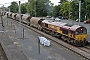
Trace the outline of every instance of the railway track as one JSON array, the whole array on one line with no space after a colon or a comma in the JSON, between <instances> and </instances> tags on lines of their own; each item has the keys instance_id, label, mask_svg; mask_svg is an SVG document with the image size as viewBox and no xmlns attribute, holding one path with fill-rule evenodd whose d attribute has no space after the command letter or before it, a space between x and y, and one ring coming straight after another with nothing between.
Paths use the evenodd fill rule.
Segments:
<instances>
[{"instance_id":1,"label":"railway track","mask_svg":"<svg viewBox=\"0 0 90 60\"><path fill-rule=\"evenodd\" d=\"M38 30L32 27L26 25L22 23L22 25L40 34L44 36L57 43L65 47L74 52L78 54L84 58L88 60L90 60L90 54L89 49L90 51L90 46L80 47L76 47L69 44L65 42L64 42L61 40L55 37L53 37L49 35ZM21 22L15 21L16 22L20 23ZM87 47L87 48L86 49L86 47Z\"/></svg>"},{"instance_id":2,"label":"railway track","mask_svg":"<svg viewBox=\"0 0 90 60\"><path fill-rule=\"evenodd\" d=\"M80 49L90 54L90 49L89 49L85 47L79 47Z\"/></svg>"}]
</instances>

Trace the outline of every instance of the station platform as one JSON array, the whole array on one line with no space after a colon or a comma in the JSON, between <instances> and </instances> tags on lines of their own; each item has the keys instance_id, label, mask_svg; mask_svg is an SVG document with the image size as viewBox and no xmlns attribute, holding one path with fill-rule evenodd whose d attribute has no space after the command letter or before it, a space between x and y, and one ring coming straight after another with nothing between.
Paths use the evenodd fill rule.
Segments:
<instances>
[{"instance_id":1,"label":"station platform","mask_svg":"<svg viewBox=\"0 0 90 60\"><path fill-rule=\"evenodd\" d=\"M24 39L20 38L20 34L18 33L20 33L20 29L17 27L20 25L15 26L16 28L16 33L15 30L13 27L12 28L10 24L12 23L8 22L8 27L6 23L4 28L3 28L1 23L0 25L0 42L3 48L3 49L5 52L8 60L58 60L57 58L56 58L53 56L41 46L40 47L40 54L39 52L38 45L38 36L37 39L33 37L35 37L36 36L30 37L28 36L33 34L33 33L28 35L28 33L25 33L25 35ZM59 58L59 59L60 60L62 58ZM37 42L35 41L35 40L37 40ZM34 40L31 39L36 39Z\"/></svg>"}]
</instances>

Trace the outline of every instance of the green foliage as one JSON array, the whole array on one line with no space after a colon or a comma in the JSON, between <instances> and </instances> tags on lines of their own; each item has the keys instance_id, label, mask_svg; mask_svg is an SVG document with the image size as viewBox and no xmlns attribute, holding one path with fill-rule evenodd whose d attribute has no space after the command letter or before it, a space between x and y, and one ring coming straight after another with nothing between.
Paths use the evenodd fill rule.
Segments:
<instances>
[{"instance_id":1,"label":"green foliage","mask_svg":"<svg viewBox=\"0 0 90 60\"><path fill-rule=\"evenodd\" d=\"M59 13L62 13L62 15L68 18L70 10L71 10L70 6L70 2L63 2L60 7L60 9Z\"/></svg>"},{"instance_id":2,"label":"green foliage","mask_svg":"<svg viewBox=\"0 0 90 60\"><path fill-rule=\"evenodd\" d=\"M37 1L33 0L29 0L28 5L28 14L29 12L31 16L35 16L35 12L36 12L36 16L41 16L52 15L53 11L53 4L48 0L35 0Z\"/></svg>"},{"instance_id":3,"label":"green foliage","mask_svg":"<svg viewBox=\"0 0 90 60\"><path fill-rule=\"evenodd\" d=\"M71 19L75 19L73 20L78 19L79 13L78 15L79 11L78 9L79 7L78 3L75 2L77 1L72 1L70 7L71 5Z\"/></svg>"},{"instance_id":4,"label":"green foliage","mask_svg":"<svg viewBox=\"0 0 90 60\"><path fill-rule=\"evenodd\" d=\"M21 5L21 13L23 13L23 14L28 12L31 16L35 16L35 12L36 12L36 16L41 16L39 17L44 16L50 15L53 16L57 17L55 16L63 16L69 18L74 19L74 20L79 18L79 3L78 2L79 0L72 0L71 2L66 0L61 0L60 5L56 6L52 6L54 5L50 2L52 1L46 0L27 0L30 2L22 4ZM82 1L81 6L81 19L86 19L90 19L90 0L81 0ZM12 2L10 6L9 7L11 11L11 12L16 13L18 12L18 4L16 2ZM8 12L8 9L7 10ZM85 17L86 15L86 18Z\"/></svg>"},{"instance_id":5,"label":"green foliage","mask_svg":"<svg viewBox=\"0 0 90 60\"><path fill-rule=\"evenodd\" d=\"M90 0L85 0L86 6L86 19L90 19Z\"/></svg>"},{"instance_id":6,"label":"green foliage","mask_svg":"<svg viewBox=\"0 0 90 60\"><path fill-rule=\"evenodd\" d=\"M63 16L68 17L72 19L74 19L74 20L79 18L79 5L78 0L72 0L72 2L66 2L68 1L63 2L58 6L60 6L60 10L57 11L63 15ZM81 19L86 20L84 19L90 19L90 0L82 0L84 1L80 0L82 1L81 6ZM59 15L59 14L58 13L58 15ZM86 15L86 18L85 17Z\"/></svg>"},{"instance_id":7,"label":"green foliage","mask_svg":"<svg viewBox=\"0 0 90 60\"><path fill-rule=\"evenodd\" d=\"M27 13L27 10L25 4L23 4L25 3L21 4L21 13L23 14Z\"/></svg>"},{"instance_id":8,"label":"green foliage","mask_svg":"<svg viewBox=\"0 0 90 60\"><path fill-rule=\"evenodd\" d=\"M54 13L55 15L54 14L55 17L60 16L62 16L62 14L60 10L60 5L56 6L53 8L55 9Z\"/></svg>"},{"instance_id":9,"label":"green foliage","mask_svg":"<svg viewBox=\"0 0 90 60\"><path fill-rule=\"evenodd\" d=\"M15 2L11 2L10 9L11 12L16 13L18 12L18 4Z\"/></svg>"}]
</instances>

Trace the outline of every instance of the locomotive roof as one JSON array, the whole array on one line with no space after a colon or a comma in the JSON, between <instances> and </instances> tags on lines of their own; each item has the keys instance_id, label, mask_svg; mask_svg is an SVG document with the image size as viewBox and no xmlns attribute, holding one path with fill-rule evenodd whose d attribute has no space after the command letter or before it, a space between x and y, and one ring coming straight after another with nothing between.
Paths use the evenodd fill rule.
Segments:
<instances>
[{"instance_id":1,"label":"locomotive roof","mask_svg":"<svg viewBox=\"0 0 90 60\"><path fill-rule=\"evenodd\" d=\"M69 29L73 31L77 31L75 30L79 28L83 26L75 25L70 25L66 23L60 22L54 22L46 20L45 20L41 22L45 23L57 26L62 27L66 29Z\"/></svg>"},{"instance_id":2,"label":"locomotive roof","mask_svg":"<svg viewBox=\"0 0 90 60\"><path fill-rule=\"evenodd\" d=\"M70 27L68 26L63 26L62 28L66 29L70 29Z\"/></svg>"},{"instance_id":3,"label":"locomotive roof","mask_svg":"<svg viewBox=\"0 0 90 60\"><path fill-rule=\"evenodd\" d=\"M50 21L47 20L45 20L41 22L45 23L57 26L61 27L67 24L67 23L60 22L56 22L51 20L52 21L48 20Z\"/></svg>"},{"instance_id":4,"label":"locomotive roof","mask_svg":"<svg viewBox=\"0 0 90 60\"><path fill-rule=\"evenodd\" d=\"M76 25L72 25L74 26L70 27L70 30L75 31L77 31L75 30L81 27L82 26Z\"/></svg>"}]
</instances>

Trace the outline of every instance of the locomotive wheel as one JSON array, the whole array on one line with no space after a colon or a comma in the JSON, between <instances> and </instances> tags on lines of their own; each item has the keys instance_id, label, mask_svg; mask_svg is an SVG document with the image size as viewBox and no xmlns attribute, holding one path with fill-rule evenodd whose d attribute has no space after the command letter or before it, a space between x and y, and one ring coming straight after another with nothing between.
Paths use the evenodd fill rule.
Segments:
<instances>
[{"instance_id":1,"label":"locomotive wheel","mask_svg":"<svg viewBox=\"0 0 90 60\"><path fill-rule=\"evenodd\" d=\"M82 44L84 47L87 43L85 39L82 43Z\"/></svg>"},{"instance_id":2,"label":"locomotive wheel","mask_svg":"<svg viewBox=\"0 0 90 60\"><path fill-rule=\"evenodd\" d=\"M74 44L74 40L71 40L71 44L73 45Z\"/></svg>"},{"instance_id":3,"label":"locomotive wheel","mask_svg":"<svg viewBox=\"0 0 90 60\"><path fill-rule=\"evenodd\" d=\"M76 40L73 40L73 45L76 45Z\"/></svg>"},{"instance_id":4,"label":"locomotive wheel","mask_svg":"<svg viewBox=\"0 0 90 60\"><path fill-rule=\"evenodd\" d=\"M67 42L70 43L71 43L71 42L70 38L67 38Z\"/></svg>"},{"instance_id":5,"label":"locomotive wheel","mask_svg":"<svg viewBox=\"0 0 90 60\"><path fill-rule=\"evenodd\" d=\"M78 46L78 43L76 39L75 42L75 46Z\"/></svg>"}]
</instances>

